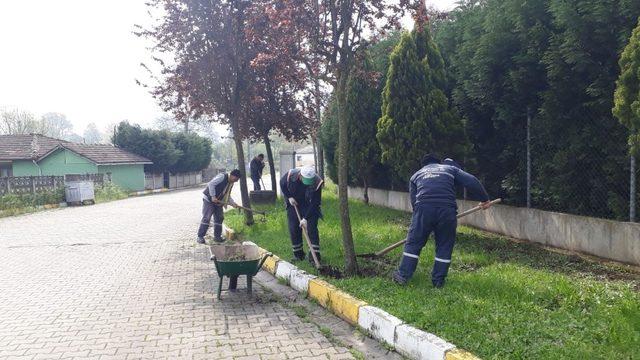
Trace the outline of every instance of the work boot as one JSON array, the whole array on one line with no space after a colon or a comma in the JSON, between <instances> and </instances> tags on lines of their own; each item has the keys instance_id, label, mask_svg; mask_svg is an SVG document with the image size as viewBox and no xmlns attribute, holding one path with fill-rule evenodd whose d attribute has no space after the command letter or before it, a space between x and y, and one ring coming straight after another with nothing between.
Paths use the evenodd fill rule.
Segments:
<instances>
[{"instance_id":1,"label":"work boot","mask_svg":"<svg viewBox=\"0 0 640 360\"><path fill-rule=\"evenodd\" d=\"M440 288L444 287L445 281L443 280L441 281L432 281L433 287L436 288Z\"/></svg>"},{"instance_id":2,"label":"work boot","mask_svg":"<svg viewBox=\"0 0 640 360\"><path fill-rule=\"evenodd\" d=\"M205 244L206 242L204 238L205 237L198 237L197 239L197 243L200 244Z\"/></svg>"},{"instance_id":3,"label":"work boot","mask_svg":"<svg viewBox=\"0 0 640 360\"><path fill-rule=\"evenodd\" d=\"M292 264L293 263L301 261L304 261L305 259L305 257L304 252L301 256L298 255L294 255L291 260Z\"/></svg>"},{"instance_id":4,"label":"work boot","mask_svg":"<svg viewBox=\"0 0 640 360\"><path fill-rule=\"evenodd\" d=\"M221 237L214 237L213 240L214 242L218 243L222 243L226 240Z\"/></svg>"},{"instance_id":5,"label":"work boot","mask_svg":"<svg viewBox=\"0 0 640 360\"><path fill-rule=\"evenodd\" d=\"M401 286L406 286L408 280L403 277L402 277L397 271L392 274L392 280L397 284Z\"/></svg>"}]
</instances>

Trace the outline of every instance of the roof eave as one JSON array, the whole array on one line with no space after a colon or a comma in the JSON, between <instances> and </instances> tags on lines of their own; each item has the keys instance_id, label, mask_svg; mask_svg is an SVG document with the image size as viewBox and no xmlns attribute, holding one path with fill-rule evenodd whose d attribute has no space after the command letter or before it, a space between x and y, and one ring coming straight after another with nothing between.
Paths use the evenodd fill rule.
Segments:
<instances>
[{"instance_id":1,"label":"roof eave","mask_svg":"<svg viewBox=\"0 0 640 360\"><path fill-rule=\"evenodd\" d=\"M96 163L96 165L149 165L154 164L150 161L141 161L139 162L126 162L110 163L104 162Z\"/></svg>"}]
</instances>

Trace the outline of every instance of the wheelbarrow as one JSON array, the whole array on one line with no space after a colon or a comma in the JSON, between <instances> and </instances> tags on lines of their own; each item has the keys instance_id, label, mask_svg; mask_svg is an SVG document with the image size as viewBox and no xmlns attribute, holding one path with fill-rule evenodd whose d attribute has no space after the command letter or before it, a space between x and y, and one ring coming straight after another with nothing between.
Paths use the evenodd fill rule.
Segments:
<instances>
[{"instance_id":1,"label":"wheelbarrow","mask_svg":"<svg viewBox=\"0 0 640 360\"><path fill-rule=\"evenodd\" d=\"M229 290L234 291L237 287L238 276L247 275L247 293L252 294L252 279L258 272L268 257L272 256L272 252L261 254L258 246L254 245L230 244L231 245L221 244L214 244L209 247L211 258L214 262L219 278L217 294L217 298L221 299L222 285L224 276L230 277Z\"/></svg>"}]
</instances>

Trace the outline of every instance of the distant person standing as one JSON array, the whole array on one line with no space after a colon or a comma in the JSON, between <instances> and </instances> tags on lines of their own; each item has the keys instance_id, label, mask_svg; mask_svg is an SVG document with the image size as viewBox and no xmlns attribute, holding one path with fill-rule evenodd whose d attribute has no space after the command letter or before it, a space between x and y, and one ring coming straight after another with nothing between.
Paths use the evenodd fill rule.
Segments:
<instances>
[{"instance_id":1,"label":"distant person standing","mask_svg":"<svg viewBox=\"0 0 640 360\"><path fill-rule=\"evenodd\" d=\"M258 191L261 190L260 181L262 177L262 173L265 166L264 159L264 154L259 154L251 160L250 165L250 170L251 178L253 182L254 186L254 191Z\"/></svg>"},{"instance_id":2,"label":"distant person standing","mask_svg":"<svg viewBox=\"0 0 640 360\"><path fill-rule=\"evenodd\" d=\"M241 177L241 173L237 168L228 174L224 173L219 174L210 181L203 192L203 198L202 217L197 236L197 242L201 244L205 244L205 236L209 227L212 216L214 223L214 242L224 242L221 236L222 232L222 224L224 220L224 211L223 206L228 203L230 205L236 207L236 204L230 196L234 183L238 181Z\"/></svg>"},{"instance_id":3,"label":"distant person standing","mask_svg":"<svg viewBox=\"0 0 640 360\"><path fill-rule=\"evenodd\" d=\"M312 250L315 254L319 261L321 259L320 252L318 225L318 221L322 217L321 208L321 194L324 181L315 172L314 167L308 165L307 167L291 169L280 178L280 188L283 195L287 212L288 224L294 257L293 261L305 260L305 254L303 249L302 234L302 228L306 228L311 242L312 249L309 249L309 261L313 264ZM296 211L296 207L300 214L301 220L299 220Z\"/></svg>"},{"instance_id":4,"label":"distant person standing","mask_svg":"<svg viewBox=\"0 0 640 360\"><path fill-rule=\"evenodd\" d=\"M435 259L431 276L433 286L438 288L443 286L450 266L452 253L455 243L457 223L457 209L455 189L456 184L462 186L482 201L479 205L484 209L490 207L489 196L477 178L460 169L460 165L451 159L446 159L445 164L441 164L439 158L431 154L426 154L422 160L423 167L410 178L410 197L413 210L412 218L399 268L392 276L394 282L404 286L413 275L417 266L420 253L431 233L435 233Z\"/></svg>"}]
</instances>

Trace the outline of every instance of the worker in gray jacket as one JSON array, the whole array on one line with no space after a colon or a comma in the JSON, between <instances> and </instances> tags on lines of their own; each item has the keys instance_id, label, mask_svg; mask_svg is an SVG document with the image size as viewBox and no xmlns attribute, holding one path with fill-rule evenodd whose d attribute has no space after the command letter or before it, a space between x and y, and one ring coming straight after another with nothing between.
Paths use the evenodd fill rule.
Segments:
<instances>
[{"instance_id":1,"label":"worker in gray jacket","mask_svg":"<svg viewBox=\"0 0 640 360\"><path fill-rule=\"evenodd\" d=\"M230 196L233 184L241 178L241 173L237 168L228 174L224 173L219 174L210 181L203 192L203 198L202 217L197 236L197 242L201 244L205 243L204 237L209 227L212 216L214 223L214 242L224 242L221 236L222 232L222 224L224 220L224 211L223 206L230 205L236 207L236 204Z\"/></svg>"}]
</instances>

